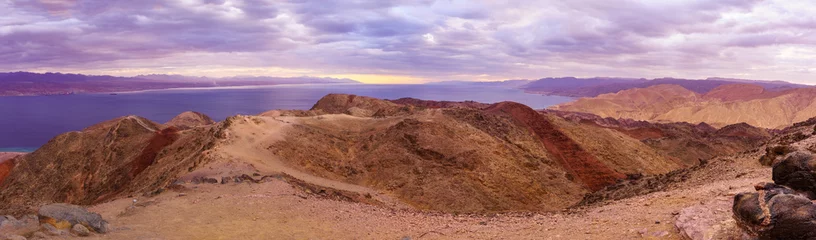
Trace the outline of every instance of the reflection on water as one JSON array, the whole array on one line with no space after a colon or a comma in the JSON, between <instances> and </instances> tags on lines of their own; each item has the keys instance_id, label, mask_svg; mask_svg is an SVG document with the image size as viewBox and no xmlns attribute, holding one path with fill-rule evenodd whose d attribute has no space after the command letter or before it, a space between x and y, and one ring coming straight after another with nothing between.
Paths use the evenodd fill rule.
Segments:
<instances>
[{"instance_id":1,"label":"reflection on water","mask_svg":"<svg viewBox=\"0 0 816 240\"><path fill-rule=\"evenodd\" d=\"M93 124L125 115L138 115L162 123L185 111L196 111L206 114L219 121L236 114L255 114L274 109L309 109L318 99L329 93L344 93L388 99L408 97L430 100L464 101L469 100L487 103L506 101L513 101L522 103L537 109L573 100L567 97L527 94L517 89L487 88L471 86L421 85L297 85L271 87L230 89L166 90L131 93L109 94L90 94L51 96L13 97L0 97L0 150L11 148L30 148L21 150L30 150L47 142L51 138L63 132L80 130Z\"/></svg>"}]
</instances>

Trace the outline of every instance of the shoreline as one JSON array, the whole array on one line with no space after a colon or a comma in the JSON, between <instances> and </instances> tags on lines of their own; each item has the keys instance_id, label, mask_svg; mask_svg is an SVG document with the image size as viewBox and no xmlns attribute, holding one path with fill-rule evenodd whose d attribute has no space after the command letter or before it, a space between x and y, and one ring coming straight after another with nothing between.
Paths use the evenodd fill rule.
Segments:
<instances>
[{"instance_id":1,"label":"shoreline","mask_svg":"<svg viewBox=\"0 0 816 240\"><path fill-rule=\"evenodd\" d=\"M131 91L111 92L105 92L83 93L86 94L129 94L134 93L157 92L165 91L184 90L218 90L241 89L258 89L263 88L286 87L309 86L333 86L356 85L368 85L370 84L358 83L330 83L326 84L318 83L306 83L302 84L285 84L263 85L253 85L231 86L203 87L193 87L171 88L156 89L138 90Z\"/></svg>"},{"instance_id":2,"label":"shoreline","mask_svg":"<svg viewBox=\"0 0 816 240\"><path fill-rule=\"evenodd\" d=\"M48 94L26 93L22 93L11 95L0 95L0 97L21 97L44 96L57 96L80 95L89 95L120 94L137 93L161 91L184 90L203 90L242 89L264 88L279 87L313 86L322 85L369 85L364 83L304 83L302 84L280 84L258 85L249 85L227 86L199 87L189 87L167 88L144 89L140 90L112 91L83 91L68 93L52 93Z\"/></svg>"}]
</instances>

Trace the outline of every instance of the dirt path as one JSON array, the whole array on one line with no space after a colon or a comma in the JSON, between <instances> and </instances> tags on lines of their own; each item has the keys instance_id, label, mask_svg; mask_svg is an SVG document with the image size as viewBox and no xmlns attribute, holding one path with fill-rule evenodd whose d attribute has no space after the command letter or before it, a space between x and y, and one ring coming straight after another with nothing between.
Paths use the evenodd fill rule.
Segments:
<instances>
[{"instance_id":1,"label":"dirt path","mask_svg":"<svg viewBox=\"0 0 816 240\"><path fill-rule=\"evenodd\" d=\"M365 187L324 178L306 173L288 166L267 148L276 142L283 139L285 131L298 121L298 118L276 117L262 117L252 116L243 118L240 122L230 128L229 139L220 147L222 161L240 162L249 164L263 175L278 173L284 173L311 184L347 191L370 195L379 201L393 206L403 205L396 200L375 190Z\"/></svg>"},{"instance_id":2,"label":"dirt path","mask_svg":"<svg viewBox=\"0 0 816 240\"><path fill-rule=\"evenodd\" d=\"M125 214L121 214L132 204L132 199L123 199L90 208L110 221L115 230L109 234L95 237L107 239L402 239L406 237L413 239L680 239L674 227L674 214L686 207L715 202L727 202L737 193L751 190L755 183L767 180L771 169L752 169L743 177L709 181L702 177L698 180L708 183L700 185L681 184L671 190L622 200L599 206L593 206L567 213L517 214L502 214L490 216L470 216L426 213L404 210L395 210L363 204L322 199L297 191L281 180L257 184L218 184L186 185L191 189L182 196L177 192L169 191L155 197L139 199L139 203L148 205ZM730 208L713 210L722 214L730 214Z\"/></svg>"}]
</instances>

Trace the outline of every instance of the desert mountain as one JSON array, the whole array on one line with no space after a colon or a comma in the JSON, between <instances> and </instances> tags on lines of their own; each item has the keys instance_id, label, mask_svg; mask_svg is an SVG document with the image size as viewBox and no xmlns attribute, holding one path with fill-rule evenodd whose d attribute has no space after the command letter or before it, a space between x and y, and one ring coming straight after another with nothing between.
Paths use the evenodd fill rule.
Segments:
<instances>
[{"instance_id":1,"label":"desert mountain","mask_svg":"<svg viewBox=\"0 0 816 240\"><path fill-rule=\"evenodd\" d=\"M520 88L528 92L562 96L581 97L595 97L602 94L615 93L624 90L638 88L645 88L657 85L671 84L681 86L691 91L702 94L724 85L746 83L757 85L765 89L776 91L798 88L808 87L807 85L795 84L782 81L763 81L720 78L710 78L703 80L699 80L668 78L662 78L649 80L641 78L637 79L633 78L583 78L565 77L563 78L545 78L537 80L522 86Z\"/></svg>"},{"instance_id":2,"label":"desert mountain","mask_svg":"<svg viewBox=\"0 0 816 240\"><path fill-rule=\"evenodd\" d=\"M676 145L683 140L665 140L656 144L648 139L679 139L699 136L691 134L669 133L653 137L632 133L640 130L619 125L588 124L574 121L550 112L539 112L518 103L506 102L492 104L443 102L403 99L390 101L351 95L331 94L318 101L310 111L272 111L256 116L235 116L211 125L204 115L186 112L164 126L136 116L123 117L95 125L81 131L61 134L33 153L18 157L10 173L0 184L0 213L23 213L45 203L64 202L84 205L101 203L129 196L150 196L177 182L225 182L230 179L255 182L269 178L282 179L293 186L336 199L361 202L384 206L402 206L414 209L466 213L521 211L557 211L576 204L587 194L633 177L659 175L696 164L685 156L671 156L691 144ZM688 126L680 129L697 128L721 141L738 141L763 134L747 126L737 126L722 133L713 133L709 126ZM742 151L742 145L736 144L728 151Z\"/></svg>"},{"instance_id":3,"label":"desert mountain","mask_svg":"<svg viewBox=\"0 0 816 240\"><path fill-rule=\"evenodd\" d=\"M699 123L704 122L713 126L718 127L744 122L753 126L768 128L781 128L816 116L816 88L801 88L778 91L769 90L753 84L730 84L716 87L705 93L700 93L689 90L679 85L658 85L645 88L631 89L609 94L603 94L593 98L583 98L576 101L556 106L552 109L567 111L592 113L602 117L625 118L657 122L680 122Z\"/></svg>"}]
</instances>

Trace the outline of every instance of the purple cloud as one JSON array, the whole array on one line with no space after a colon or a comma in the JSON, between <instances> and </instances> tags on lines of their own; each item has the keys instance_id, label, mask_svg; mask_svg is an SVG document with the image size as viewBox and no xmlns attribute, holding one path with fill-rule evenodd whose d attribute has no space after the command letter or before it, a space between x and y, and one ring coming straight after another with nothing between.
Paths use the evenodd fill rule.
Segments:
<instances>
[{"instance_id":1,"label":"purple cloud","mask_svg":"<svg viewBox=\"0 0 816 240\"><path fill-rule=\"evenodd\" d=\"M237 69L275 69L283 74L305 74L324 75L357 74L401 75L430 80L532 78L551 76L703 77L714 76L800 80L812 79L808 58L816 55L814 32L816 8L800 2L786 0L668 1L627 0L623 1L486 1L430 0L367 1L191 0L100 1L82 0L11 0L0 2L0 71L32 70L99 71L145 73L165 73L163 69L194 71L231 71Z\"/></svg>"}]
</instances>

